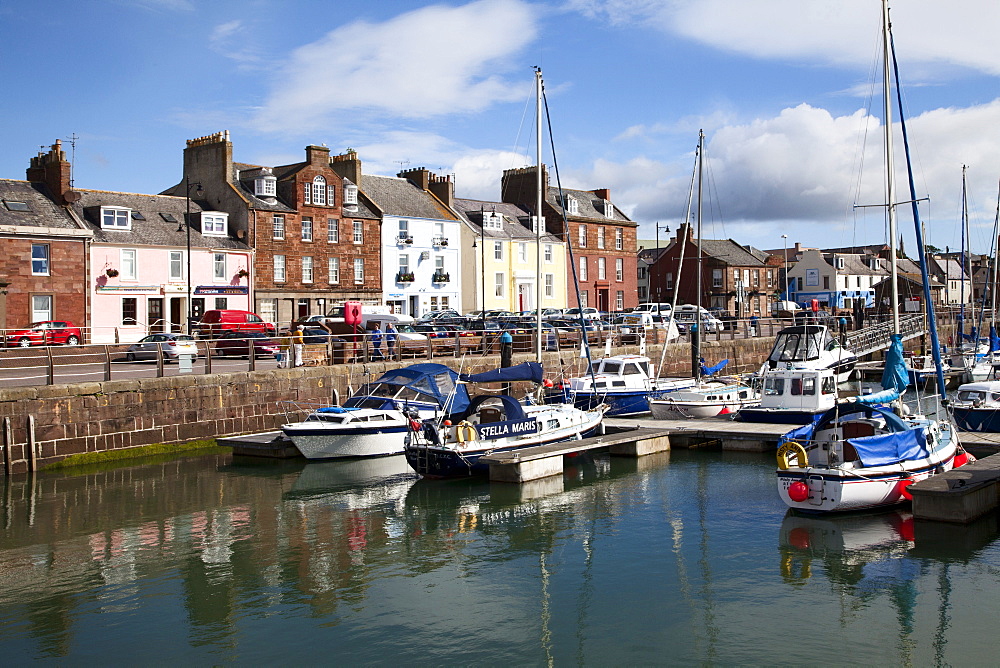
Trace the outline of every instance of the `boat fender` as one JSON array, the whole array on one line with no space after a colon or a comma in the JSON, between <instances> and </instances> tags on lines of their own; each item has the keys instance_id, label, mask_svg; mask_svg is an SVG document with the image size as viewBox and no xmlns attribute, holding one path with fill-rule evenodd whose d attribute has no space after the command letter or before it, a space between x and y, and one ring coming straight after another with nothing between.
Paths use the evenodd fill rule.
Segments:
<instances>
[{"instance_id":1,"label":"boat fender","mask_svg":"<svg viewBox=\"0 0 1000 668\"><path fill-rule=\"evenodd\" d=\"M808 458L805 448L799 443L795 441L788 441L781 446L777 451L777 465L780 470L786 470L791 467L790 459L794 457L798 468L804 468L808 466Z\"/></svg>"},{"instance_id":2,"label":"boat fender","mask_svg":"<svg viewBox=\"0 0 1000 668\"><path fill-rule=\"evenodd\" d=\"M476 440L477 434L475 427L469 421L461 421L456 428L456 437L460 447L465 447L472 441Z\"/></svg>"},{"instance_id":3,"label":"boat fender","mask_svg":"<svg viewBox=\"0 0 1000 668\"><path fill-rule=\"evenodd\" d=\"M899 491L902 497L907 500L912 500L912 494L908 488L916 481L911 477L900 480L899 485Z\"/></svg>"}]
</instances>

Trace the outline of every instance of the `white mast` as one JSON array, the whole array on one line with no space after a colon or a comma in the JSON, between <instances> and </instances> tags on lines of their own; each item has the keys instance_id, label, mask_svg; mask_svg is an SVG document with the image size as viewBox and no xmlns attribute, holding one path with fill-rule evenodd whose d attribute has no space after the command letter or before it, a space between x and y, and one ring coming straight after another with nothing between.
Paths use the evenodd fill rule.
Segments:
<instances>
[{"instance_id":1,"label":"white mast","mask_svg":"<svg viewBox=\"0 0 1000 668\"><path fill-rule=\"evenodd\" d=\"M890 57L891 51L888 0L882 0L884 64L883 68L884 100L885 148L886 189L890 244L890 254L892 301L892 324L894 333L900 333L899 313L898 309L899 298L897 258L897 234L895 194L895 187L893 169L892 121L891 102L891 68Z\"/></svg>"},{"instance_id":2,"label":"white mast","mask_svg":"<svg viewBox=\"0 0 1000 668\"><path fill-rule=\"evenodd\" d=\"M536 321L536 362L542 363L542 341L543 337L542 324L542 257L541 240L543 220L542 210L543 200L542 149L542 70L536 66L535 70L536 106L536 191L535 214L536 248L536 297L535 301Z\"/></svg>"}]
</instances>

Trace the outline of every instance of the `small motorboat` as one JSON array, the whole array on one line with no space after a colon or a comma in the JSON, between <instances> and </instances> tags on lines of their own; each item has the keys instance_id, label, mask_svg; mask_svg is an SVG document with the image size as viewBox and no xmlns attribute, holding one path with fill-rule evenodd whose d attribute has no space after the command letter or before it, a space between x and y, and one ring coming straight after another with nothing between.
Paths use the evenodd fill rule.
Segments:
<instances>
[{"instance_id":1,"label":"small motorboat","mask_svg":"<svg viewBox=\"0 0 1000 668\"><path fill-rule=\"evenodd\" d=\"M457 383L458 373L441 364L422 363L387 371L373 383L367 384L339 406L326 406L315 408L301 422L291 422L282 426L282 431L307 459L384 456L403 453L410 417L428 418L464 411L470 406L466 387Z\"/></svg>"},{"instance_id":2,"label":"small motorboat","mask_svg":"<svg viewBox=\"0 0 1000 668\"><path fill-rule=\"evenodd\" d=\"M678 390L664 394L660 397L649 401L653 417L659 419L668 419L680 417L697 418L705 418L736 413L745 407L759 405L761 400L760 393L757 389L734 378L721 377L702 381L692 387Z\"/></svg>"},{"instance_id":3,"label":"small motorboat","mask_svg":"<svg viewBox=\"0 0 1000 668\"><path fill-rule=\"evenodd\" d=\"M1000 381L988 381L967 383L960 385L950 406L953 418L958 428L963 431L978 432L1000 432Z\"/></svg>"}]
</instances>

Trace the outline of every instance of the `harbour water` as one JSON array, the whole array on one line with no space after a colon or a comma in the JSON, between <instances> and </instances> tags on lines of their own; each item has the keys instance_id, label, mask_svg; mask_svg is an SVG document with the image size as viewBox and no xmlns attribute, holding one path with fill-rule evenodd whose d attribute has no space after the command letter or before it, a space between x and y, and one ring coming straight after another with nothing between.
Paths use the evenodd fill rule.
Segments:
<instances>
[{"instance_id":1,"label":"harbour water","mask_svg":"<svg viewBox=\"0 0 1000 668\"><path fill-rule=\"evenodd\" d=\"M787 515L775 492L773 455L676 450L636 461L599 455L571 460L565 475L522 487L478 480L418 481L399 457L362 461L306 463L237 460L216 454L132 466L4 481L0 565L0 652L7 664L287 664L671 665L797 664L964 665L997 663L988 620L1000 616L1000 536L995 515L967 527L916 524L905 511L822 519Z\"/></svg>"}]
</instances>

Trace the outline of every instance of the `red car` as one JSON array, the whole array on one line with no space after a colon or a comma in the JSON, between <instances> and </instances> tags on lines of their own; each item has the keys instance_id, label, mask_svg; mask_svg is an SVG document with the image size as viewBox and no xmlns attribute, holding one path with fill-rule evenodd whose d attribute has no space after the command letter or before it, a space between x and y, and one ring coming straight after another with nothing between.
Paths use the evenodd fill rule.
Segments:
<instances>
[{"instance_id":1,"label":"red car","mask_svg":"<svg viewBox=\"0 0 1000 668\"><path fill-rule=\"evenodd\" d=\"M44 345L78 345L82 339L81 330L68 321L43 321L30 324L28 328L8 331L4 334L5 347L24 347Z\"/></svg>"}]
</instances>

